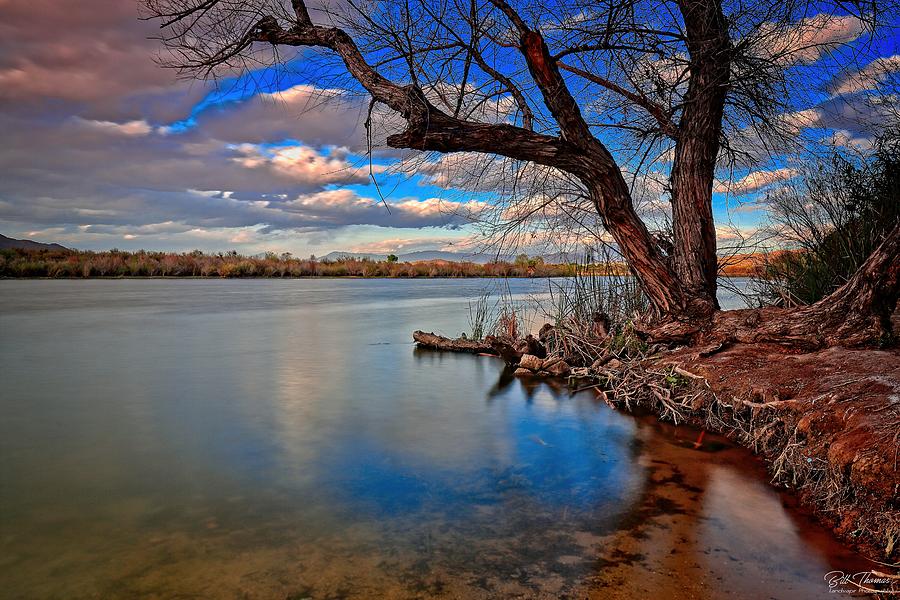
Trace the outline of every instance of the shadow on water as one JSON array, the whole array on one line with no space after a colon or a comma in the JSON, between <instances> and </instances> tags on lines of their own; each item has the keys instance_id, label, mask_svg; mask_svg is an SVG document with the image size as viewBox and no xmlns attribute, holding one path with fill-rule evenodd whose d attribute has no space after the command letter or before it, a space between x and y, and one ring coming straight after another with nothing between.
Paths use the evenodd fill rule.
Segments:
<instances>
[{"instance_id":1,"label":"shadow on water","mask_svg":"<svg viewBox=\"0 0 900 600\"><path fill-rule=\"evenodd\" d=\"M692 448L699 432L613 411L588 391L572 395L564 386L514 378L498 359L413 350L407 332L427 327L456 336L465 328L466 299L478 296L472 281L121 281L0 282L0 411L0 589L11 598L424 598L638 598L813 598L827 596L825 572L869 568L769 486L765 470L747 451L709 434L701 451ZM515 281L515 294L540 290L541 282Z\"/></svg>"}]
</instances>

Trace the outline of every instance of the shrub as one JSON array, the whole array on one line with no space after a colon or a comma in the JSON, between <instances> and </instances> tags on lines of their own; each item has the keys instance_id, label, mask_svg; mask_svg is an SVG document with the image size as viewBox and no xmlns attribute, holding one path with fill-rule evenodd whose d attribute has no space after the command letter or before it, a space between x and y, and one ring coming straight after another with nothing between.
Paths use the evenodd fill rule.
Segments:
<instances>
[{"instance_id":1,"label":"shrub","mask_svg":"<svg viewBox=\"0 0 900 600\"><path fill-rule=\"evenodd\" d=\"M765 255L761 278L753 285L761 303L788 306L812 303L826 296L846 282L900 220L900 135L879 142L875 153L867 160L853 159L836 152L825 162L808 171L797 185L783 187L768 197L772 234L784 244L785 248Z\"/></svg>"}]
</instances>

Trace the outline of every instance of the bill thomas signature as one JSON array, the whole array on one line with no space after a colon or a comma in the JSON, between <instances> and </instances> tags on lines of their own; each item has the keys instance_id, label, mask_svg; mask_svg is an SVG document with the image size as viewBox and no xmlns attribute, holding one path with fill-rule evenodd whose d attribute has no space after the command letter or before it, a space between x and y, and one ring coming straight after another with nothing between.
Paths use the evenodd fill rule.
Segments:
<instances>
[{"instance_id":1,"label":"bill thomas signature","mask_svg":"<svg viewBox=\"0 0 900 600\"><path fill-rule=\"evenodd\" d=\"M900 575L893 575L875 570L851 573L835 570L825 574L824 578L827 583L831 593L839 593L850 594L858 592L865 592L900 595Z\"/></svg>"}]
</instances>

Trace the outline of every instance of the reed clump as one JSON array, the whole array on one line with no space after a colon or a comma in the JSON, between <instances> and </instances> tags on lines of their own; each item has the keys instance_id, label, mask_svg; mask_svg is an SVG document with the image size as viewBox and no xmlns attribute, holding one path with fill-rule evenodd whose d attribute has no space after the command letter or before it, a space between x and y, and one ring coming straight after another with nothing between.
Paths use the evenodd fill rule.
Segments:
<instances>
[{"instance_id":1,"label":"reed clump","mask_svg":"<svg viewBox=\"0 0 900 600\"><path fill-rule=\"evenodd\" d=\"M551 304L545 316L550 323L542 329L541 340L546 347L548 356L562 359L572 366L586 366L603 357L622 357L643 353L648 346L637 336L634 325L649 308L649 303L636 278L622 271L608 256L603 256L599 262L589 257L575 266L573 276L565 281L550 283Z\"/></svg>"}]
</instances>

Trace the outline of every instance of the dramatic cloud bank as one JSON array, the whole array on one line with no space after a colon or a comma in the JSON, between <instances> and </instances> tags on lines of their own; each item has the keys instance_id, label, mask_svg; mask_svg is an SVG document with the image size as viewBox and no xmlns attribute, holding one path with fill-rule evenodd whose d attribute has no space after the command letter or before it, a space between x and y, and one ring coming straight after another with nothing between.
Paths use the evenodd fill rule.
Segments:
<instances>
[{"instance_id":1,"label":"dramatic cloud bank","mask_svg":"<svg viewBox=\"0 0 900 600\"><path fill-rule=\"evenodd\" d=\"M513 219L530 215L536 207L547 222L573 216L550 200L556 190L578 188L551 170L514 164L494 157L464 153L437 157L385 150L384 135L398 119L376 106L375 155L368 157L369 142L362 126L369 108L367 99L340 89L320 89L287 72L281 79L261 76L265 90L255 89L252 81L222 81L220 89L203 82L182 81L154 61L158 48L156 24L138 19L137 4L129 0L0 0L0 215L0 233L93 248L221 249L315 251L346 249L385 252L469 245L474 231L468 224L492 210ZM875 103L861 92L881 87L900 71L900 54L886 55L829 83L827 92L797 112L781 117L789 138L812 132L837 144L865 150L895 103ZM775 46L760 50L777 53L785 65L808 64L864 35L858 19L817 15L773 38ZM749 130L732 144L751 157L732 182L716 183L716 193L747 196L796 176L794 169L766 164L771 149ZM668 213L664 171L632 176L624 166L643 214L665 220ZM502 122L518 109L510 96L501 95L475 107L459 107L482 120ZM502 202L526 189L542 191L513 207ZM426 91L435 103L446 97L439 88ZM716 201L720 217L726 204Z\"/></svg>"}]
</instances>

